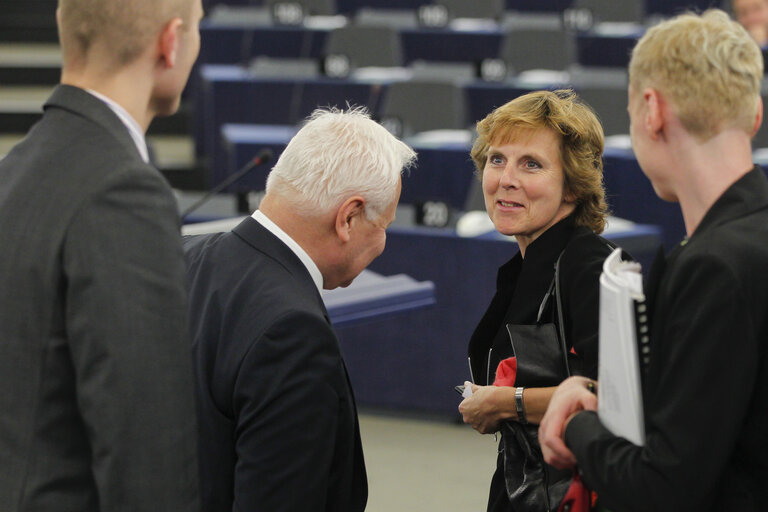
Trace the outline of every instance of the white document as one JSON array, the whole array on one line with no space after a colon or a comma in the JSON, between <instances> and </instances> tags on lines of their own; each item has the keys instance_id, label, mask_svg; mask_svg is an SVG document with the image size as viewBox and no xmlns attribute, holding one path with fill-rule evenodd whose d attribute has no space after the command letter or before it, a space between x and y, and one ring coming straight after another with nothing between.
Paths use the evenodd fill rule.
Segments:
<instances>
[{"instance_id":1,"label":"white document","mask_svg":"<svg viewBox=\"0 0 768 512\"><path fill-rule=\"evenodd\" d=\"M647 327L640 263L621 261L621 249L617 249L605 260L600 280L599 363L598 375L599 387L598 414L603 424L614 434L627 439L637 445L645 444L642 397L637 338L640 331L646 337Z\"/></svg>"}]
</instances>

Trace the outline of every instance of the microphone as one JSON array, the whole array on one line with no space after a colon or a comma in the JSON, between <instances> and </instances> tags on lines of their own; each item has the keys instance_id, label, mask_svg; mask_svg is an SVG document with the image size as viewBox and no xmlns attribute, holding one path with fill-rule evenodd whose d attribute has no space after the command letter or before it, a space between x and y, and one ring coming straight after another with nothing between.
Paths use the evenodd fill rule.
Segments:
<instances>
[{"instance_id":1,"label":"microphone","mask_svg":"<svg viewBox=\"0 0 768 512\"><path fill-rule=\"evenodd\" d=\"M273 158L273 152L269 149L264 148L258 154L250 160L240 169L213 188L201 198L185 210L181 215L182 221L192 212L199 208L203 204L209 200L212 196L218 193L233 183L242 178L256 167L267 163Z\"/></svg>"}]
</instances>

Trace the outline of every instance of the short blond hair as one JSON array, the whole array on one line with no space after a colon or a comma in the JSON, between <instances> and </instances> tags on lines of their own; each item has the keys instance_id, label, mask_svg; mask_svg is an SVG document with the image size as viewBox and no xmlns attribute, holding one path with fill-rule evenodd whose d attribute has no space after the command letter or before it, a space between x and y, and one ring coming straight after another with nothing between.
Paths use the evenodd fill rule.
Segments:
<instances>
[{"instance_id":1,"label":"short blond hair","mask_svg":"<svg viewBox=\"0 0 768 512\"><path fill-rule=\"evenodd\" d=\"M652 87L658 90L671 102L676 114L687 131L701 140L706 140L726 128L739 128L752 135L760 94L760 86L763 76L763 59L761 50L743 27L730 19L726 13L717 9L710 9L701 14L685 13L649 29L634 48L629 66L630 84L634 91L639 92L645 87Z\"/></svg>"},{"instance_id":2,"label":"short blond hair","mask_svg":"<svg viewBox=\"0 0 768 512\"><path fill-rule=\"evenodd\" d=\"M478 136L470 153L481 178L487 160L489 147L513 140L523 130L552 129L560 138L560 155L563 167L565 193L573 197L576 203L574 214L576 224L586 226L598 234L604 230L608 213L603 184L603 166L602 157L604 145L604 136L602 126L593 110L579 99L572 90L532 92L519 97L496 109L477 124Z\"/></svg>"},{"instance_id":3,"label":"short blond hair","mask_svg":"<svg viewBox=\"0 0 768 512\"><path fill-rule=\"evenodd\" d=\"M144 51L165 24L174 18L179 17L185 22L185 26L191 26L192 8L195 0L59 0L59 36L65 64L86 56L90 48L98 41L103 42L114 56L114 66L121 66L132 62Z\"/></svg>"}]
</instances>

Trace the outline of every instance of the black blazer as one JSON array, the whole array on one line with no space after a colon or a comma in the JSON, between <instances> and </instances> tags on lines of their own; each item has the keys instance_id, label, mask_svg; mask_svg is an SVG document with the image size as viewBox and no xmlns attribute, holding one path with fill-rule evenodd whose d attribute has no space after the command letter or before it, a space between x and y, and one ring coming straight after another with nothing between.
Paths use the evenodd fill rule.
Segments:
<instances>
[{"instance_id":1,"label":"black blazer","mask_svg":"<svg viewBox=\"0 0 768 512\"><path fill-rule=\"evenodd\" d=\"M714 203L688 241L672 252L667 262L662 258L653 265L646 290L650 301L651 321L650 361L642 381L647 445L641 448L611 434L592 412L579 413L567 426L566 443L576 456L584 478L597 492L600 500L611 510L642 511L764 511L768 502L768 434L768 270L768 182L762 170L756 167L735 183Z\"/></svg>"},{"instance_id":2,"label":"black blazer","mask_svg":"<svg viewBox=\"0 0 768 512\"><path fill-rule=\"evenodd\" d=\"M489 353L495 339L501 335L504 344L509 339L504 327L507 323L535 325L540 305L554 277L556 260L562 255L560 262L560 282L564 327L567 347L574 350L576 354L569 354L569 365L572 373L597 378L599 307L599 278L604 260L611 252L613 245L584 226L576 226L572 214L551 227L537 238L527 249L524 260L519 252L498 270L497 289L489 307L472 336L469 345L469 359L473 379L478 384L487 385L492 383L499 357ZM489 491L488 511L511 511L503 470L503 456L499 455ZM559 472L547 466L549 484L571 477L569 472ZM513 439L506 442L517 442Z\"/></svg>"},{"instance_id":3,"label":"black blazer","mask_svg":"<svg viewBox=\"0 0 768 512\"><path fill-rule=\"evenodd\" d=\"M59 85L46 104L43 118L0 163L0 372L0 510L154 511L191 511L199 507L196 462L196 433L191 361L188 354L184 270L176 204L167 183L156 169L143 162L125 126L106 104L79 88Z\"/></svg>"},{"instance_id":4,"label":"black blazer","mask_svg":"<svg viewBox=\"0 0 768 512\"><path fill-rule=\"evenodd\" d=\"M473 380L479 385L492 384L495 368L488 368L488 355L494 339L506 323L523 324L535 324L538 310L554 276L554 266L561 253L560 272L561 297L567 346L574 349L577 355L572 354L569 362L572 373L597 378L599 303L599 279L603 263L614 245L585 227L574 225L573 217L569 216L548 229L527 248L525 260L518 253L499 269L497 277L497 290L487 310L470 339L468 351Z\"/></svg>"},{"instance_id":5,"label":"black blazer","mask_svg":"<svg viewBox=\"0 0 768 512\"><path fill-rule=\"evenodd\" d=\"M363 511L367 500L367 481L355 403L338 343L320 295L306 268L291 250L253 218L248 217L231 232L185 238L190 298L190 321L200 424L200 467L204 508L207 512L230 511Z\"/></svg>"}]
</instances>

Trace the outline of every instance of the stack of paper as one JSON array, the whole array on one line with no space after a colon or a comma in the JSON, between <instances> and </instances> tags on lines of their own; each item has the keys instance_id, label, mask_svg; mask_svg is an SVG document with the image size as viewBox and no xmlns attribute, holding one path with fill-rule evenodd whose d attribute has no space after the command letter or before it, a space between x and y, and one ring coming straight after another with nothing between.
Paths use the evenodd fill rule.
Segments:
<instances>
[{"instance_id":1,"label":"stack of paper","mask_svg":"<svg viewBox=\"0 0 768 512\"><path fill-rule=\"evenodd\" d=\"M598 373L599 387L598 414L604 425L614 434L625 438L637 445L643 445L645 441L641 385L637 341L638 333L647 331L641 268L639 263L621 261L621 249L617 249L605 260L600 280L599 367Z\"/></svg>"}]
</instances>

